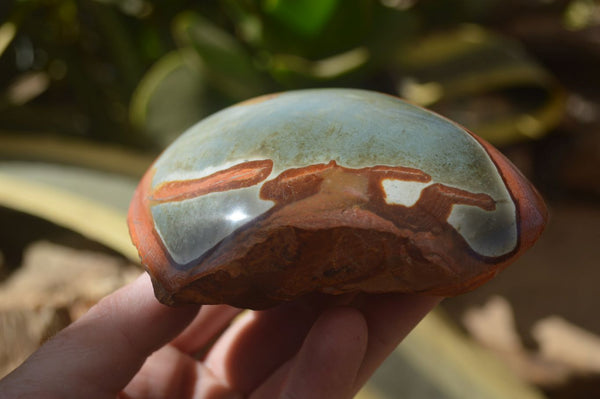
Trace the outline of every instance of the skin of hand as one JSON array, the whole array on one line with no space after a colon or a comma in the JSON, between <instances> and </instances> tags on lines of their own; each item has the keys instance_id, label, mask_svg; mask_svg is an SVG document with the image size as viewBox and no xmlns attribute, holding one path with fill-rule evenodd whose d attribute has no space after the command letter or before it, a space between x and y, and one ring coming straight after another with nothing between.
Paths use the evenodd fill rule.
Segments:
<instances>
[{"instance_id":1,"label":"skin of hand","mask_svg":"<svg viewBox=\"0 0 600 399\"><path fill-rule=\"evenodd\" d=\"M243 311L226 305L192 305L173 308L162 305L154 297L149 277L145 274L135 281L103 299L82 317L47 342L19 367L0 382L0 398L184 398L214 399L219 398L351 398L404 337L442 299L437 297L392 294L333 297L316 296L263 311Z\"/></svg>"}]
</instances>

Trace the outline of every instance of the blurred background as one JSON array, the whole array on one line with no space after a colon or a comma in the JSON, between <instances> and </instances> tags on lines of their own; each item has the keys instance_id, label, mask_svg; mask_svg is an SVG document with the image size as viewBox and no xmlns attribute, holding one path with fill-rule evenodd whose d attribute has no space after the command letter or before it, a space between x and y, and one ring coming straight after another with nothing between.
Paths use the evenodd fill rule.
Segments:
<instances>
[{"instance_id":1,"label":"blurred background","mask_svg":"<svg viewBox=\"0 0 600 399\"><path fill-rule=\"evenodd\" d=\"M138 179L158 153L191 124L226 106L264 93L312 87L358 87L398 95L436 111L464 125L500 148L537 186L549 202L551 222L536 247L491 282L472 293L446 300L398 349L359 396L365 398L581 398L600 397L600 35L600 2L592 0L281 0L1 0L0 5L0 376L10 371L41 342L82 314L93 302L140 274L137 255L130 243L125 223L128 204Z\"/></svg>"}]
</instances>

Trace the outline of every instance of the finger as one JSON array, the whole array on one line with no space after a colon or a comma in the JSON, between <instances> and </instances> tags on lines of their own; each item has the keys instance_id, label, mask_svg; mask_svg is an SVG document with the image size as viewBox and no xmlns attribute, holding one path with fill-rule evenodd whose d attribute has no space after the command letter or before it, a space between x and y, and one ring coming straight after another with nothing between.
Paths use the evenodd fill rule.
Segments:
<instances>
[{"instance_id":1,"label":"finger","mask_svg":"<svg viewBox=\"0 0 600 399\"><path fill-rule=\"evenodd\" d=\"M181 352L171 345L167 345L151 355L146 361L140 370L119 396L120 399L133 399L137 398L154 399L174 398L183 399L199 398L222 399L241 399L241 395L232 391L213 376L211 372L200 363L188 355Z\"/></svg>"},{"instance_id":2,"label":"finger","mask_svg":"<svg viewBox=\"0 0 600 399\"><path fill-rule=\"evenodd\" d=\"M313 325L297 355L279 370L256 391L252 397L261 398L271 397L328 399L333 398L339 399L352 397L354 393L354 383L364 357L367 346L368 330L366 321L361 313L356 309L344 307L339 307L326 310Z\"/></svg>"},{"instance_id":3,"label":"finger","mask_svg":"<svg viewBox=\"0 0 600 399\"><path fill-rule=\"evenodd\" d=\"M152 354L147 360L131 382L125 388L119 397L126 398L140 398L155 399L171 397L175 397L183 399L191 398L193 393L195 383L201 371L197 369L197 362L190 357L180 352L175 348L167 345Z\"/></svg>"},{"instance_id":4,"label":"finger","mask_svg":"<svg viewBox=\"0 0 600 399\"><path fill-rule=\"evenodd\" d=\"M366 353L355 384L355 391L361 388L385 359L428 312L432 310L443 298L439 297L416 295L384 294L382 295L365 295L357 300L356 306L363 314L367 322L369 339Z\"/></svg>"},{"instance_id":5,"label":"finger","mask_svg":"<svg viewBox=\"0 0 600 399\"><path fill-rule=\"evenodd\" d=\"M303 301L286 304L264 311L249 312L241 315L219 339L208 354L206 358L206 364L218 378L226 382L234 389L244 394L250 393L283 363L293 356L300 347L307 333L317 317L323 304L317 302L309 302Z\"/></svg>"},{"instance_id":6,"label":"finger","mask_svg":"<svg viewBox=\"0 0 600 399\"><path fill-rule=\"evenodd\" d=\"M199 351L212 342L219 333L223 331L242 310L226 305L205 305L186 329L179 335L175 339L171 344L183 352L193 354Z\"/></svg>"},{"instance_id":7,"label":"finger","mask_svg":"<svg viewBox=\"0 0 600 399\"><path fill-rule=\"evenodd\" d=\"M198 310L197 306L170 308L159 303L154 297L149 277L145 274L134 282L102 300L85 315L49 341L8 377L8 385L17 384L22 386L18 392L43 391L46 396L54 395L66 398L97 397L114 397L132 378L150 354L175 337L193 318Z\"/></svg>"}]
</instances>

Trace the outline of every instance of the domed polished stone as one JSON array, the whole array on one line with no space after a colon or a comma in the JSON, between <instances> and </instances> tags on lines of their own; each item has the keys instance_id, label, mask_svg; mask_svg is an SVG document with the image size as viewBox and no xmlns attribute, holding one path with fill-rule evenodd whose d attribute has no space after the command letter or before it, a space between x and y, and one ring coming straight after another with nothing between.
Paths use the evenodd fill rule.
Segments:
<instances>
[{"instance_id":1,"label":"domed polished stone","mask_svg":"<svg viewBox=\"0 0 600 399\"><path fill-rule=\"evenodd\" d=\"M313 292L336 294L351 292L418 292L448 296L465 292L487 281L534 244L545 226L548 211L536 190L501 153L463 127L429 111L384 94L354 89L320 89L288 92L256 98L225 109L199 122L168 147L145 174L132 201L128 221L132 238L153 281L157 298L167 304L188 303L226 303L241 307L263 308Z\"/></svg>"}]
</instances>

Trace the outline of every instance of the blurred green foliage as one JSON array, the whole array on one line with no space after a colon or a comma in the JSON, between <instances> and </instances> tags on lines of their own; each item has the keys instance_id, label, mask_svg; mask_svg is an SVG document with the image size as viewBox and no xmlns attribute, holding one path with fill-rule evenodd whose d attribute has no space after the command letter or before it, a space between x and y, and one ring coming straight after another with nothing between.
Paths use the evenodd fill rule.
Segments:
<instances>
[{"instance_id":1,"label":"blurred green foliage","mask_svg":"<svg viewBox=\"0 0 600 399\"><path fill-rule=\"evenodd\" d=\"M135 260L138 253L129 242L124 213L137 181L159 151L196 121L231 104L269 92L316 87L356 87L398 95L450 117L502 148L556 207L590 201L594 208L573 209L558 215L552 251L543 260L543 272L533 271L536 285L569 289L576 295L556 295L557 290L546 290L564 306L584 313L590 302L574 278L563 283L563 267L596 259L580 242L592 242L584 228L578 236L580 220L595 221L600 191L600 1L593 0L0 0L0 210L5 207L34 215L80 233ZM19 216L1 222L4 241L0 242L0 270L19 266L23 243L43 234ZM545 297L540 289L534 302L528 286L520 304L541 305ZM496 385L480 385L493 391ZM558 387L558 397L566 397ZM520 292L516 285L509 292Z\"/></svg>"},{"instance_id":2,"label":"blurred green foliage","mask_svg":"<svg viewBox=\"0 0 600 399\"><path fill-rule=\"evenodd\" d=\"M487 31L481 25L490 24L497 10L508 3L497 0L426 1L406 0L218 0L202 2L187 0L3 0L0 6L0 129L15 132L55 133L152 149L162 148L194 122L230 104L268 92L311 87L345 86L367 88L403 96L442 112L460 107L461 111L448 113L483 135L500 144L539 136L556 124L562 115L560 90L551 76L523 51L519 44ZM499 103L504 111L484 117L460 119L479 98L483 104ZM464 23L478 24L478 34L449 40L462 32ZM421 61L426 52L443 54L442 58ZM429 37L439 31L445 32L433 42ZM506 71L526 71L512 75Z\"/></svg>"}]
</instances>

